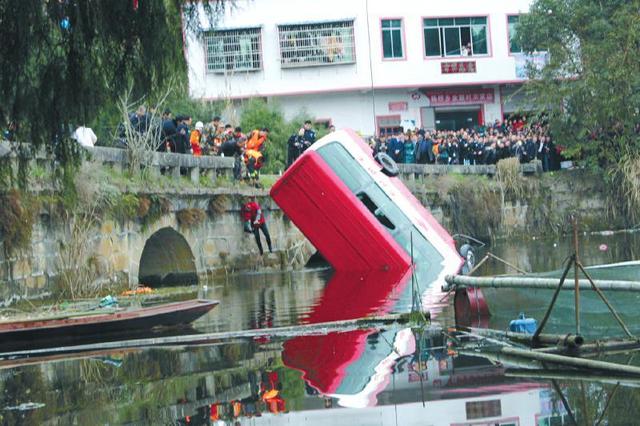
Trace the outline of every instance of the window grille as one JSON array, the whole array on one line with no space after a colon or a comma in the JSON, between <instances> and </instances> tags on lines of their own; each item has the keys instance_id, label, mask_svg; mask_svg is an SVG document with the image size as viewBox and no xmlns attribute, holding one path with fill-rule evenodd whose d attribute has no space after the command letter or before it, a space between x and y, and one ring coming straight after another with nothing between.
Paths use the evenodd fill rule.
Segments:
<instances>
[{"instance_id":1,"label":"window grille","mask_svg":"<svg viewBox=\"0 0 640 426\"><path fill-rule=\"evenodd\" d=\"M247 29L209 31L205 33L206 59L207 73L224 73L240 71L254 71L262 69L261 34L261 28L245 28Z\"/></svg>"},{"instance_id":2,"label":"window grille","mask_svg":"<svg viewBox=\"0 0 640 426\"><path fill-rule=\"evenodd\" d=\"M341 21L339 22L287 25L279 25L279 39L281 63L281 68L290 68L321 65L329 65L355 63L355 51L353 21Z\"/></svg>"}]
</instances>

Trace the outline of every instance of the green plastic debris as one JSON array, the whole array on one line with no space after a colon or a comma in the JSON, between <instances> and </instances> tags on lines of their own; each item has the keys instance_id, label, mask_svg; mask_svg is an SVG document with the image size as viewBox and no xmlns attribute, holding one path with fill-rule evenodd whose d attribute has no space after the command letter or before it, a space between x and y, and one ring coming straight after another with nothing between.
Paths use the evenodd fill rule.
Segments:
<instances>
[{"instance_id":1,"label":"green plastic debris","mask_svg":"<svg viewBox=\"0 0 640 426\"><path fill-rule=\"evenodd\" d=\"M108 295L101 299L98 306L101 308L112 307L117 307L118 303L118 299L110 295Z\"/></svg>"}]
</instances>

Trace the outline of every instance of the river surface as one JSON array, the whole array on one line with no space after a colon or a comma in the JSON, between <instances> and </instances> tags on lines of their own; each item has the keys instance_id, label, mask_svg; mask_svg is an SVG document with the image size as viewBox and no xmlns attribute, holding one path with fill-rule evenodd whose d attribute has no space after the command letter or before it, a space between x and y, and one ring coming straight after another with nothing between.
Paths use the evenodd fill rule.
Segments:
<instances>
[{"instance_id":1,"label":"river surface","mask_svg":"<svg viewBox=\"0 0 640 426\"><path fill-rule=\"evenodd\" d=\"M95 425L100 424L277 425L502 425L569 425L571 414L582 424L635 425L640 417L640 392L632 380L618 386L609 378L578 380L564 375L553 382L532 377L526 370L495 365L482 357L461 353L453 343L456 337L442 332L455 323L450 301L442 300L443 293L435 292L427 297L432 324L411 328L396 324L366 328L286 336L240 337L210 341L205 344L110 350L0 361L0 419L3 424ZM220 305L193 325L197 332L206 333L277 327L383 313L407 312L415 301L410 286L379 299L359 287L377 284L376 277L334 276L327 267L287 273L257 273L240 275L199 286L197 296L220 300ZM532 240L500 241L489 248L491 252L525 271L551 271L560 269L573 248L566 241ZM635 260L640 249L639 234L581 236L580 258L587 265ZM502 308L487 321L490 327L503 330L520 311L539 320L546 307L546 298L538 307L525 295L508 292L490 295ZM592 315L592 301L587 301L582 316L585 335L622 334L610 324L603 328L600 310ZM549 324L557 332L575 332L574 319L560 308L556 319ZM515 273L503 264L493 261L484 264L479 274ZM632 355L620 354L613 361L634 365L640 364ZM640 322L631 315L625 317L633 331L639 330ZM625 279L637 272L626 269L624 278L605 276L600 278Z\"/></svg>"}]
</instances>

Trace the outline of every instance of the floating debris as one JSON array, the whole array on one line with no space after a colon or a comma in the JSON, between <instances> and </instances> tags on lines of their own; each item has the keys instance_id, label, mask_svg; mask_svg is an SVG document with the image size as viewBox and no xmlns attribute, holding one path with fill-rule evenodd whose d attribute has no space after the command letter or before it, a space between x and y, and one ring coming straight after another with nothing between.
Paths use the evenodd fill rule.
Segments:
<instances>
[{"instance_id":1,"label":"floating debris","mask_svg":"<svg viewBox=\"0 0 640 426\"><path fill-rule=\"evenodd\" d=\"M38 409L43 407L47 404L36 402L28 402L24 403L19 404L21 405L5 407L4 410L9 411L28 411Z\"/></svg>"}]
</instances>

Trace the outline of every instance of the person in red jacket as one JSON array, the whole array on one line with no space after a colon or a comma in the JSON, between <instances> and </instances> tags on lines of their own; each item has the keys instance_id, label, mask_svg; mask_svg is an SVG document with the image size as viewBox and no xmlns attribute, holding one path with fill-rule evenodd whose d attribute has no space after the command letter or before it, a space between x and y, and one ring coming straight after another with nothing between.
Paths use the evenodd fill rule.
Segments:
<instances>
[{"instance_id":1,"label":"person in red jacket","mask_svg":"<svg viewBox=\"0 0 640 426\"><path fill-rule=\"evenodd\" d=\"M261 206L257 201L255 196L251 196L248 202L244 204L241 211L245 225L245 232L253 232L260 254L263 255L263 249L260 237L260 229L265 237L270 253L272 253L272 246L270 236Z\"/></svg>"}]
</instances>

